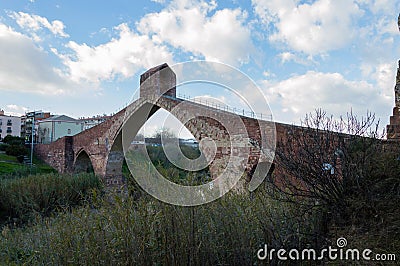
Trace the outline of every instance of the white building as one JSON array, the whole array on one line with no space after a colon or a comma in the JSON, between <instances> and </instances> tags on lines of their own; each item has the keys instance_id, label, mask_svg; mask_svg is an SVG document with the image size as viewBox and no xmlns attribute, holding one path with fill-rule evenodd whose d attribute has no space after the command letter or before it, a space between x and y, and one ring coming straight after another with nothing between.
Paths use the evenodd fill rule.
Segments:
<instances>
[{"instance_id":1,"label":"white building","mask_svg":"<svg viewBox=\"0 0 400 266\"><path fill-rule=\"evenodd\" d=\"M86 130L91 128L97 125L102 123L111 117L112 116L107 116L105 115L101 116L97 115L99 116L94 116L90 118L82 118L78 119L83 123L83 130Z\"/></svg>"},{"instance_id":2,"label":"white building","mask_svg":"<svg viewBox=\"0 0 400 266\"><path fill-rule=\"evenodd\" d=\"M83 130L83 126L82 122L73 118L63 115L56 115L38 122L39 126L38 132L39 140L38 138L39 143L44 143L44 144L53 142L62 137L67 136L71 136L75 135L79 133Z\"/></svg>"},{"instance_id":3,"label":"white building","mask_svg":"<svg viewBox=\"0 0 400 266\"><path fill-rule=\"evenodd\" d=\"M4 111L0 109L0 140L1 140L6 136L8 135L20 137L21 135L21 119L20 117L12 116L8 116L4 115Z\"/></svg>"}]
</instances>

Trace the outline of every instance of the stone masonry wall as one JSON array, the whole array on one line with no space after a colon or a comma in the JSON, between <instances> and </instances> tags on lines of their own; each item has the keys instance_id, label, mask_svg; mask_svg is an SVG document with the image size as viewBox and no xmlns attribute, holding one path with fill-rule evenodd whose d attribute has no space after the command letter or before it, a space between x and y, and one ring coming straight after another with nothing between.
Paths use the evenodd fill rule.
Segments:
<instances>
[{"instance_id":1,"label":"stone masonry wall","mask_svg":"<svg viewBox=\"0 0 400 266\"><path fill-rule=\"evenodd\" d=\"M73 137L64 137L50 144L39 144L35 145L34 150L36 155L42 160L54 168L59 172L63 173L67 172L71 172L73 165Z\"/></svg>"}]
</instances>

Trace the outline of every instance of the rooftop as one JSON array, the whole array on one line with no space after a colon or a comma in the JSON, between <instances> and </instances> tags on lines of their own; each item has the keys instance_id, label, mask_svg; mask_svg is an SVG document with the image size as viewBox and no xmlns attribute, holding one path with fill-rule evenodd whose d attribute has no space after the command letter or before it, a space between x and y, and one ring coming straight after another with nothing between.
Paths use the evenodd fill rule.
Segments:
<instances>
[{"instance_id":1,"label":"rooftop","mask_svg":"<svg viewBox=\"0 0 400 266\"><path fill-rule=\"evenodd\" d=\"M77 122L80 120L75 119L65 115L55 115L51 117L43 120L39 122L45 122L58 121L73 122Z\"/></svg>"}]
</instances>

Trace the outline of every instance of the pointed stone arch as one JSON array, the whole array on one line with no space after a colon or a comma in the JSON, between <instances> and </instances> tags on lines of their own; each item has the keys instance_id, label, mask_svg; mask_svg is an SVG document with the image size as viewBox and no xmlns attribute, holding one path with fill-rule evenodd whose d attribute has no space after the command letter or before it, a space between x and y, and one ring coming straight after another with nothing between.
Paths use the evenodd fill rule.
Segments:
<instances>
[{"instance_id":1,"label":"pointed stone arch","mask_svg":"<svg viewBox=\"0 0 400 266\"><path fill-rule=\"evenodd\" d=\"M204 107L198 104L187 102L183 100L166 96L162 96L154 100L149 98L140 99L134 102L125 109L125 119L121 120L118 128L115 132L114 137L109 140L109 151L106 158L105 177L105 181L106 185L118 185L123 183L124 178L122 174L122 168L124 159L123 146L129 144L142 127L158 110L163 109L172 115L183 124L199 143L204 138L210 138L216 141L224 142L229 140L224 137L228 134L226 128L218 121L209 117L198 117L194 120L186 121L184 113L181 115L171 112L177 105L184 103L191 106L192 110L186 110L194 113L197 111L207 113L207 111L202 110ZM219 150L214 161L210 166L210 170L215 174L219 173L227 164L225 157L231 155L231 150L228 148ZM127 124L130 125L129 131L130 137L123 136L122 131L122 127ZM208 150L202 150L206 155L210 153ZM245 160L243 164L248 163Z\"/></svg>"},{"instance_id":2,"label":"pointed stone arch","mask_svg":"<svg viewBox=\"0 0 400 266\"><path fill-rule=\"evenodd\" d=\"M73 166L74 172L75 173L83 173L81 172L88 173L94 173L94 170L92 162L90 157L88 153L83 149L81 149L77 154L76 158L74 162L74 168Z\"/></svg>"},{"instance_id":3,"label":"pointed stone arch","mask_svg":"<svg viewBox=\"0 0 400 266\"><path fill-rule=\"evenodd\" d=\"M104 181L106 185L116 186L124 184L125 178L122 173L122 169L124 161L123 143L122 132L122 127L128 121L122 120L116 131L113 138L110 143L109 147L109 151L106 158ZM146 101L136 101L129 106L135 111L129 116L128 120L134 120L137 126L132 133L135 135L151 116L161 108L156 105L150 103ZM147 116L143 115L145 112L150 114Z\"/></svg>"}]
</instances>

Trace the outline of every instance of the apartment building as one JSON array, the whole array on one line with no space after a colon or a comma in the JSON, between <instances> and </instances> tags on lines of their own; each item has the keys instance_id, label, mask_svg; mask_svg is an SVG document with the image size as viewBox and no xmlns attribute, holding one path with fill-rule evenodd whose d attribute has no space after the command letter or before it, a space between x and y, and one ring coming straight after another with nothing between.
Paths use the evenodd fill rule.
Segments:
<instances>
[{"instance_id":1,"label":"apartment building","mask_svg":"<svg viewBox=\"0 0 400 266\"><path fill-rule=\"evenodd\" d=\"M34 142L38 142L38 136L37 132L38 132L39 121L46 119L51 117L50 112L36 111L32 112L29 112L22 116L21 119L21 137L25 139L25 141L30 142L32 141L32 128L34 128L33 134L34 138Z\"/></svg>"},{"instance_id":2,"label":"apartment building","mask_svg":"<svg viewBox=\"0 0 400 266\"><path fill-rule=\"evenodd\" d=\"M46 143L50 143L56 140L65 136L71 136L75 135L79 133L83 130L83 125L81 121L64 115L55 115L51 117L38 122L39 126L38 127L38 142L46 144Z\"/></svg>"},{"instance_id":3,"label":"apartment building","mask_svg":"<svg viewBox=\"0 0 400 266\"><path fill-rule=\"evenodd\" d=\"M19 117L13 116L9 116L5 115L3 110L0 110L0 140L1 140L8 135L21 137L21 118Z\"/></svg>"}]
</instances>

